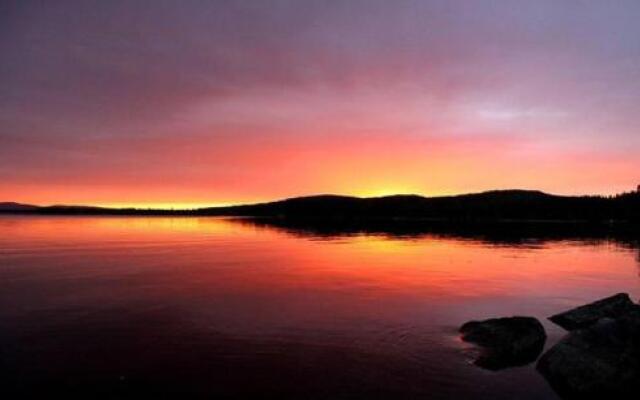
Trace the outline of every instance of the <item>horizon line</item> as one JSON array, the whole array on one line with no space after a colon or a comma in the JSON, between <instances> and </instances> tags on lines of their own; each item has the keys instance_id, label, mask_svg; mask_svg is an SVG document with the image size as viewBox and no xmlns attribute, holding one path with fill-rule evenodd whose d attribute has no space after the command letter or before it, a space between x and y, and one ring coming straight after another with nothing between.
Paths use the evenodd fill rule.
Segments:
<instances>
[{"instance_id":1,"label":"horizon line","mask_svg":"<svg viewBox=\"0 0 640 400\"><path fill-rule=\"evenodd\" d=\"M566 197L609 197L617 195L615 194L560 194L552 193L537 189L529 189L513 188L511 189L491 189L472 192L465 192L449 194L445 194L429 195L417 193L396 193L380 195L363 196L331 193L321 193L283 197L270 200L260 200L244 202L167 202L161 202L147 203L143 202L129 203L96 203L92 204L86 203L75 204L71 203L39 204L29 202L13 201L0 201L0 204L13 204L43 208L56 207L101 208L105 209L122 210L132 209L137 210L184 211L212 208L220 208L242 206L246 206L283 201L292 199L303 198L329 196L365 199L371 199L402 196L416 196L426 198L435 198L452 197L497 192L521 191L524 192L535 192L553 196ZM640 185L638 188L630 191L617 193L618 194L640 192Z\"/></svg>"}]
</instances>

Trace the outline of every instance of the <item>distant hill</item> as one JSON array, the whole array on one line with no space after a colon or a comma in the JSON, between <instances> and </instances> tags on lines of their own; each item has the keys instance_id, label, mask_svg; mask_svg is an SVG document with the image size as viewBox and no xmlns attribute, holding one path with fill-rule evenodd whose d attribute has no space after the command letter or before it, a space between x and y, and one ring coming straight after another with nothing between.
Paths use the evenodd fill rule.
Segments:
<instances>
[{"instance_id":1,"label":"distant hill","mask_svg":"<svg viewBox=\"0 0 640 400\"><path fill-rule=\"evenodd\" d=\"M193 215L267 217L319 219L418 219L458 221L534 220L539 221L606 221L610 220L633 221L640 221L640 193L636 192L621 194L613 197L591 196L557 196L538 191L522 190L503 190L453 196L427 197L415 195L400 195L372 198L365 198L331 195L300 197L265 203L224 207L218 207L184 210L111 209L107 208L68 206L34 207L6 209L0 208L0 211L7 211L48 214L135 215Z\"/></svg>"},{"instance_id":2,"label":"distant hill","mask_svg":"<svg viewBox=\"0 0 640 400\"><path fill-rule=\"evenodd\" d=\"M413 218L443 220L584 220L638 220L640 216L640 194L636 193L623 194L613 197L589 196L555 196L538 191L516 190L504 190L454 196L433 197L429 198L415 195L401 195L372 198L363 198L327 195L294 198L268 203L232 207L200 209L197 213L208 215L227 215L332 218Z\"/></svg>"},{"instance_id":3,"label":"distant hill","mask_svg":"<svg viewBox=\"0 0 640 400\"><path fill-rule=\"evenodd\" d=\"M38 206L31 205L18 203L14 202L0 202L0 211L24 211L35 210L39 208Z\"/></svg>"}]
</instances>

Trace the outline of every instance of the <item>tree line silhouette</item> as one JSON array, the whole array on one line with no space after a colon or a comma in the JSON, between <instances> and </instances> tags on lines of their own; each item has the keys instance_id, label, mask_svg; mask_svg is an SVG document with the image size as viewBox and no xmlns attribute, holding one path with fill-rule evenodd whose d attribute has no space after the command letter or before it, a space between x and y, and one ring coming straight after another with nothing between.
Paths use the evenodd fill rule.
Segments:
<instances>
[{"instance_id":1,"label":"tree line silhouette","mask_svg":"<svg viewBox=\"0 0 640 400\"><path fill-rule=\"evenodd\" d=\"M463 222L508 220L555 221L577 221L598 222L617 221L640 222L640 192L629 192L611 196L559 196L531 190L503 190L454 196L426 197L415 195L399 195L374 198L361 198L345 196L327 195L300 197L259 204L179 210L142 209L130 208L121 209L75 206L57 206L41 207L22 205L11 207L0 207L0 211L36 214L63 215L171 215L272 217L313 219L317 218L337 220L342 219L419 219Z\"/></svg>"}]
</instances>

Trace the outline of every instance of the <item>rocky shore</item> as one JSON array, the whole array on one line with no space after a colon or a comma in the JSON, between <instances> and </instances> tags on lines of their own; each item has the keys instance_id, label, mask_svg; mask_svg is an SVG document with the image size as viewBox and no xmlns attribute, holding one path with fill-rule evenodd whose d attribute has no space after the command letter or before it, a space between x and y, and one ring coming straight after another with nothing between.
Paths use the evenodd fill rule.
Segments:
<instances>
[{"instance_id":1,"label":"rocky shore","mask_svg":"<svg viewBox=\"0 0 640 400\"><path fill-rule=\"evenodd\" d=\"M483 350L475 361L477 366L493 370L529 364L537 360L537 369L561 397L568 399L600 398L606 396L618 399L637 398L640 394L640 305L633 303L627 293L621 293L552 316L548 319L569 333L541 356L546 338L546 334L541 323L536 318L519 316L467 322L460 329L462 340L478 345Z\"/></svg>"}]
</instances>

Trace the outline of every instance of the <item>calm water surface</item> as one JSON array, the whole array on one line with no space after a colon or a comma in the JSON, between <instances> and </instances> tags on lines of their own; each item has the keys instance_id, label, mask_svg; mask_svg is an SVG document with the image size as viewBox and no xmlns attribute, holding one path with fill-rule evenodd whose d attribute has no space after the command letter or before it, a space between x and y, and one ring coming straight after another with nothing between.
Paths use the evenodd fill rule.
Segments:
<instances>
[{"instance_id":1,"label":"calm water surface","mask_svg":"<svg viewBox=\"0 0 640 400\"><path fill-rule=\"evenodd\" d=\"M376 235L317 236L292 233L279 229L214 218L158 218L0 216L0 387L16 399L64 393L67 398L139 399L144 398L365 398L556 399L556 395L531 365L495 372L480 369L469 363L475 350L457 339L456 329L467 320L510 315L532 315L542 319L561 310L618 292L629 292L635 299L640 293L637 248L611 240L586 241L578 240L533 241L512 245L430 235L407 237ZM561 337L563 331L543 320L549 335L547 346Z\"/></svg>"}]
</instances>

